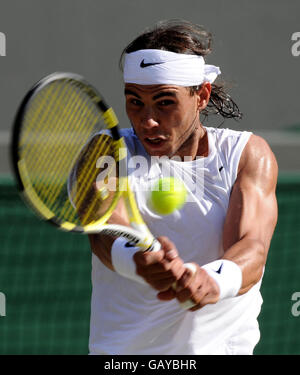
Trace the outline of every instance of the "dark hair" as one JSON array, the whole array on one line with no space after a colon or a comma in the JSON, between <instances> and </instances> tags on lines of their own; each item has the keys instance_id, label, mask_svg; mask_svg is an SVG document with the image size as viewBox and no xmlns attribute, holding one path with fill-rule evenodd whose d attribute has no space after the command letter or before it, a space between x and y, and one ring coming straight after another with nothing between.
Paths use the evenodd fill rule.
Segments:
<instances>
[{"instance_id":1,"label":"dark hair","mask_svg":"<svg viewBox=\"0 0 300 375\"><path fill-rule=\"evenodd\" d=\"M129 44L122 52L120 60L120 68L123 69L123 58L125 54L137 51L143 49L159 49L179 53L200 55L204 57L211 52L212 44L212 35L202 26L191 23L187 21L174 19L176 20L161 21L152 28L146 30ZM237 105L226 91L224 82L218 84L212 84L212 89L209 103L202 113L205 117L211 114L219 114L224 118L242 119L242 114ZM202 85L190 87L190 92L192 96Z\"/></svg>"}]
</instances>

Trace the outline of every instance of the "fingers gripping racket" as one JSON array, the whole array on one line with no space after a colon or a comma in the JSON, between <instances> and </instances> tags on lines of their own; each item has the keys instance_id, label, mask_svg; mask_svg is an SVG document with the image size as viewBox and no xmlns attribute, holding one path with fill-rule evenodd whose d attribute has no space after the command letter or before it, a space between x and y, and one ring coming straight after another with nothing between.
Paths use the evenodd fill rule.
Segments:
<instances>
[{"instance_id":1,"label":"fingers gripping racket","mask_svg":"<svg viewBox=\"0 0 300 375\"><path fill-rule=\"evenodd\" d=\"M117 118L112 108L107 105L98 91L78 75L70 73L54 73L37 82L25 96L17 113L13 129L12 146L12 162L21 195L38 216L65 231L88 233L99 233L127 238L143 251L156 251L160 249L160 244L149 231L140 214L128 181L125 164L126 160L126 144L119 131ZM131 227L107 223L121 197L124 199Z\"/></svg>"}]
</instances>

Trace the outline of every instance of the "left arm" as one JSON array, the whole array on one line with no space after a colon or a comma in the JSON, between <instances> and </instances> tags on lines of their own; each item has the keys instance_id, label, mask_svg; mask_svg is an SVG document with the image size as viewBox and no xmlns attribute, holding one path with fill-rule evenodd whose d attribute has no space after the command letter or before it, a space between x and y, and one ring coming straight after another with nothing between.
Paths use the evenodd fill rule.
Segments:
<instances>
[{"instance_id":1,"label":"left arm","mask_svg":"<svg viewBox=\"0 0 300 375\"><path fill-rule=\"evenodd\" d=\"M257 136L251 136L244 150L240 161L238 175L232 191L224 227L223 238L224 255L222 259L227 259L236 263L242 269L242 284L239 294L244 294L255 284L260 280L265 265L270 244L277 220L277 204L275 192L276 187L278 170L275 158L267 143L261 138Z\"/></svg>"}]
</instances>

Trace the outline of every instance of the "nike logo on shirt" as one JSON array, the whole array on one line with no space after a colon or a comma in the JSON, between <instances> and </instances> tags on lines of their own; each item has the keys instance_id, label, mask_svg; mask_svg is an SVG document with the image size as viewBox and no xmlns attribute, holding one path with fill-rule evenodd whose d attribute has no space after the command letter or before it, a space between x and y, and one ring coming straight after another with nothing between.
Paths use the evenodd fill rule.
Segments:
<instances>
[{"instance_id":1,"label":"nike logo on shirt","mask_svg":"<svg viewBox=\"0 0 300 375\"><path fill-rule=\"evenodd\" d=\"M223 268L223 263L222 263L219 268L219 269L215 271L216 273L220 274L221 272L222 266Z\"/></svg>"}]
</instances>

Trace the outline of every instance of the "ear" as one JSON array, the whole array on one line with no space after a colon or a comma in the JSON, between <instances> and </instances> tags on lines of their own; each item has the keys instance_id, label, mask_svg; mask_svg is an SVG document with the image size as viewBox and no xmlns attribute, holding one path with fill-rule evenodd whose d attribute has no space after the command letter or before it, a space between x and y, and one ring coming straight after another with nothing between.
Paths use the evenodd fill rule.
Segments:
<instances>
[{"instance_id":1,"label":"ear","mask_svg":"<svg viewBox=\"0 0 300 375\"><path fill-rule=\"evenodd\" d=\"M199 89L196 94L197 96L197 107L200 112L206 107L209 101L212 88L211 84L208 82L204 82Z\"/></svg>"}]
</instances>

